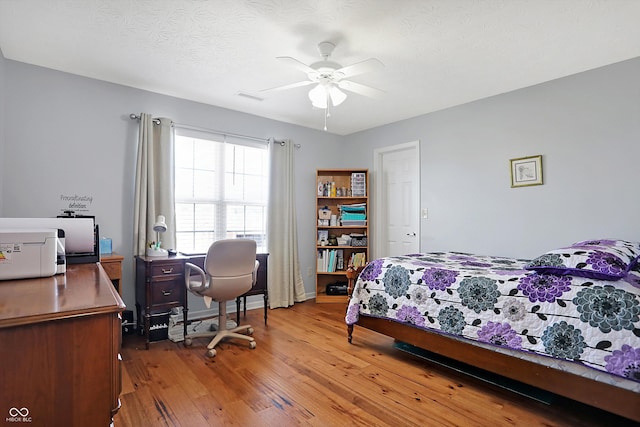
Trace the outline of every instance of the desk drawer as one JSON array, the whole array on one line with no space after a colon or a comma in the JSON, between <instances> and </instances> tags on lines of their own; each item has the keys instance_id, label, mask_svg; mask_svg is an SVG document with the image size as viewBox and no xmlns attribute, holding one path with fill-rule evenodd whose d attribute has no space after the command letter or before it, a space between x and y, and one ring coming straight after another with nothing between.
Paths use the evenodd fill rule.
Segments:
<instances>
[{"instance_id":1,"label":"desk drawer","mask_svg":"<svg viewBox=\"0 0 640 427\"><path fill-rule=\"evenodd\" d=\"M117 263L106 262L101 262L101 264L103 268L111 280L119 279L123 278L122 277L121 270L122 272L121 264Z\"/></svg>"},{"instance_id":2,"label":"desk drawer","mask_svg":"<svg viewBox=\"0 0 640 427\"><path fill-rule=\"evenodd\" d=\"M183 275L184 269L184 264L181 262L164 262L157 264L152 264L151 269L151 277L154 278L173 275Z\"/></svg>"},{"instance_id":3,"label":"desk drawer","mask_svg":"<svg viewBox=\"0 0 640 427\"><path fill-rule=\"evenodd\" d=\"M183 294L185 293L182 277L168 280L158 280L154 281L150 284L151 288L151 297L150 306L154 307L160 305L181 303Z\"/></svg>"}]
</instances>

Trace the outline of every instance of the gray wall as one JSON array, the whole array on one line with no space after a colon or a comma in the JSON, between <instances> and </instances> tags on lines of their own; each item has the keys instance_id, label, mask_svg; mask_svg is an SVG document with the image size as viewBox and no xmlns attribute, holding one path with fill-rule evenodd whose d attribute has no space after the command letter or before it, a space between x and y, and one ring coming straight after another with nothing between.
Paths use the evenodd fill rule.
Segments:
<instances>
[{"instance_id":1,"label":"gray wall","mask_svg":"<svg viewBox=\"0 0 640 427\"><path fill-rule=\"evenodd\" d=\"M11 61L0 57L0 132L0 215L7 217L56 216L64 205L59 195L92 195L90 213L96 216L103 236L112 237L114 250L125 255L123 288L124 301L131 309L134 305L132 242L134 166L138 124L128 118L129 113L146 112L171 118L178 123L261 137L288 138L303 146L297 151L296 174L298 227L302 271L308 296L315 294L314 277L307 274L315 265L315 169L335 167L373 167L373 148L421 140L421 206L429 208L429 219L422 221L421 250L457 250L488 254L531 257L547 249L585 238L609 236L639 240L640 201L635 188L638 174L635 164L640 155L640 58L344 137L223 109ZM510 189L509 158L543 154L545 186Z\"/></svg>"},{"instance_id":2,"label":"gray wall","mask_svg":"<svg viewBox=\"0 0 640 427\"><path fill-rule=\"evenodd\" d=\"M6 102L4 100L6 99L5 92L5 65L6 61L0 49L0 214L2 213L3 207L3 185L4 175L3 171L5 170L6 156L4 155L5 135L5 106Z\"/></svg>"},{"instance_id":3,"label":"gray wall","mask_svg":"<svg viewBox=\"0 0 640 427\"><path fill-rule=\"evenodd\" d=\"M533 257L549 249L569 244L582 239L612 237L640 240L640 199L638 189L640 146L640 58L631 60L363 132L346 137L348 150L353 153L368 153L357 166L373 168L373 148L420 140L421 158L421 208L428 208L429 218L421 222L421 250L454 250L496 255ZM510 189L509 158L543 154L544 185Z\"/></svg>"},{"instance_id":4,"label":"gray wall","mask_svg":"<svg viewBox=\"0 0 640 427\"><path fill-rule=\"evenodd\" d=\"M57 215L67 204L61 200L61 195L91 196L93 200L89 207L89 214L95 215L102 236L113 238L113 250L125 256L123 268L123 298L128 307L133 308L135 302L133 266L133 214L134 178L138 123L129 119L129 113L149 112L156 116L169 117L178 123L266 138L289 139L303 146L296 153L296 184L301 260L306 292L311 298L315 293L314 277L306 275L310 267L315 266L315 168L335 166L332 153L339 152L339 138L331 134L184 100L161 95L8 60L3 60L5 91L2 104L6 105L4 117L4 153L0 179L4 180L0 215L6 217L49 217Z\"/></svg>"}]
</instances>

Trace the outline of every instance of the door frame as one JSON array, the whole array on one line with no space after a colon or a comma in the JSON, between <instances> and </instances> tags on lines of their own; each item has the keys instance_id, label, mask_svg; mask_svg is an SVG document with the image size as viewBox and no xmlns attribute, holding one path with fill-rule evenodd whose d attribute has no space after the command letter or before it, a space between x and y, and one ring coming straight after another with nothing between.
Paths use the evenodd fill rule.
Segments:
<instances>
[{"instance_id":1,"label":"door frame","mask_svg":"<svg viewBox=\"0 0 640 427\"><path fill-rule=\"evenodd\" d=\"M382 203L383 191L380 177L382 164L382 160L385 154L392 152L399 151L413 150L415 154L414 158L416 163L416 177L417 183L414 196L418 200L416 212L414 213L417 226L418 242L418 249L421 250L421 225L420 208L421 204L420 197L421 177L420 140L417 140L408 142L374 149L373 154L373 172L371 181L374 189L374 197L371 203L374 215L374 227L373 231L374 239L374 244L372 248L373 253L370 260L379 258L382 251L382 237L386 234L383 230L383 214Z\"/></svg>"}]
</instances>

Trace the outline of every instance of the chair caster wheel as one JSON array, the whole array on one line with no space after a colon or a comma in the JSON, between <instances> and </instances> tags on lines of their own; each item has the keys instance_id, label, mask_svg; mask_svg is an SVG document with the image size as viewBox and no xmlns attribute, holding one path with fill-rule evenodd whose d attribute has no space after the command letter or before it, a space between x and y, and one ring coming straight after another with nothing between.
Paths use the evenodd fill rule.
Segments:
<instances>
[{"instance_id":1,"label":"chair caster wheel","mask_svg":"<svg viewBox=\"0 0 640 427\"><path fill-rule=\"evenodd\" d=\"M216 350L214 349L209 349L207 352L207 356L210 357L215 357L216 354Z\"/></svg>"},{"instance_id":2,"label":"chair caster wheel","mask_svg":"<svg viewBox=\"0 0 640 427\"><path fill-rule=\"evenodd\" d=\"M255 341L251 341L249 344L249 348L251 349L255 349L256 347L256 343Z\"/></svg>"},{"instance_id":3,"label":"chair caster wheel","mask_svg":"<svg viewBox=\"0 0 640 427\"><path fill-rule=\"evenodd\" d=\"M192 344L192 339L190 338L186 338L184 341L184 345L187 346L191 346Z\"/></svg>"},{"instance_id":4,"label":"chair caster wheel","mask_svg":"<svg viewBox=\"0 0 640 427\"><path fill-rule=\"evenodd\" d=\"M248 328L247 330L247 334L249 335L253 335L254 331L254 329L252 328Z\"/></svg>"}]
</instances>

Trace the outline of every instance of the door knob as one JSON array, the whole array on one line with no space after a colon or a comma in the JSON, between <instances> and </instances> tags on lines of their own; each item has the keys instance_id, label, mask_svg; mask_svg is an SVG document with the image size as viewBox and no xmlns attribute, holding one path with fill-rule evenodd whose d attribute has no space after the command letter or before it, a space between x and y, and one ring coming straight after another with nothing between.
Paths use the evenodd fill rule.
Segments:
<instances>
[{"instance_id":1,"label":"door knob","mask_svg":"<svg viewBox=\"0 0 640 427\"><path fill-rule=\"evenodd\" d=\"M407 233L407 236L411 236L415 237L416 235L416 233L414 232L412 233Z\"/></svg>"}]
</instances>

